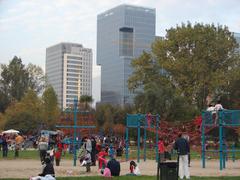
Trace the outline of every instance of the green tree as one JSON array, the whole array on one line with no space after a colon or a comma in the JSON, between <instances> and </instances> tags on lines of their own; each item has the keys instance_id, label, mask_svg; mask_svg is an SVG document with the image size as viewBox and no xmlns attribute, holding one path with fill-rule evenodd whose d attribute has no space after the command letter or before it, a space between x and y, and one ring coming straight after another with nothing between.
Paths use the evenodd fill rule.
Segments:
<instances>
[{"instance_id":1,"label":"green tree","mask_svg":"<svg viewBox=\"0 0 240 180\"><path fill-rule=\"evenodd\" d=\"M18 102L13 102L6 110L4 116L5 122L5 129L13 128L19 130L24 133L30 133L37 132L40 127L42 123L42 119L41 102L36 93L32 90L28 90L23 98Z\"/></svg>"},{"instance_id":2,"label":"green tree","mask_svg":"<svg viewBox=\"0 0 240 180\"><path fill-rule=\"evenodd\" d=\"M56 122L60 115L60 110L58 106L57 97L57 96L52 86L48 86L43 93L42 97L43 107L43 113L44 125L48 127L54 128L54 126Z\"/></svg>"},{"instance_id":3,"label":"green tree","mask_svg":"<svg viewBox=\"0 0 240 180\"><path fill-rule=\"evenodd\" d=\"M104 121L103 128L105 133L110 134L113 132L113 128L112 130L114 123L113 109L110 105L109 107L105 109L104 116Z\"/></svg>"},{"instance_id":4,"label":"green tree","mask_svg":"<svg viewBox=\"0 0 240 180\"><path fill-rule=\"evenodd\" d=\"M206 104L206 96L212 96L212 98L224 95L230 91L229 81L230 83L233 76L232 74L239 71L239 56L236 52L237 44L232 34L227 27L199 24L191 25L189 22L187 25L183 24L174 28L167 30L167 34L165 39L159 39L154 42L152 46L152 51L148 53L144 52L140 57L132 61L132 64L134 71L128 82L130 90L137 92L139 94L136 99L136 106L142 105L142 110L146 110L153 111L157 109L161 112L161 108L165 112L174 112L173 110L181 108L182 103L185 108L192 108L191 113L194 112L196 106L200 111Z\"/></svg>"},{"instance_id":5,"label":"green tree","mask_svg":"<svg viewBox=\"0 0 240 180\"><path fill-rule=\"evenodd\" d=\"M240 67L235 65L239 63L239 56L236 52L238 45L232 33L226 27L210 25L197 24L193 25L191 23L187 23L168 30L167 31L166 39L156 41L152 47L152 54L158 64L169 73L172 84L181 91L184 96L188 99L191 104L196 104L199 109L206 107L206 99L208 95L214 97L224 95L224 88L228 86L228 82L231 81L231 74Z\"/></svg>"},{"instance_id":6,"label":"green tree","mask_svg":"<svg viewBox=\"0 0 240 180\"><path fill-rule=\"evenodd\" d=\"M0 88L0 112L3 113L8 106L10 102L10 100L7 94L5 94Z\"/></svg>"},{"instance_id":7,"label":"green tree","mask_svg":"<svg viewBox=\"0 0 240 180\"><path fill-rule=\"evenodd\" d=\"M24 95L24 93L28 90L29 84L29 75L24 66L21 59L15 56L12 61L10 61L9 65L2 65L2 70L0 84L1 82L1 91L6 95L12 100L15 99L19 101Z\"/></svg>"},{"instance_id":8,"label":"green tree","mask_svg":"<svg viewBox=\"0 0 240 180\"><path fill-rule=\"evenodd\" d=\"M136 112L132 106L125 106L123 107L115 105L107 104L101 104L96 107L95 116L96 121L99 129L104 129L105 133L109 133L110 132L108 128L113 129L113 125L120 124L126 125L126 115L127 113L131 114L132 113L136 113Z\"/></svg>"},{"instance_id":9,"label":"green tree","mask_svg":"<svg viewBox=\"0 0 240 180\"><path fill-rule=\"evenodd\" d=\"M41 93L44 88L46 79L46 76L45 76L43 71L41 67L33 64L29 63L27 67L26 68L27 73L28 71L29 77L29 88L33 89L34 90L38 93Z\"/></svg>"},{"instance_id":10,"label":"green tree","mask_svg":"<svg viewBox=\"0 0 240 180\"><path fill-rule=\"evenodd\" d=\"M84 95L83 94L80 98L80 103L83 103L84 104L84 108L87 110L88 109L90 109L90 105L88 104L90 104L94 101L93 100L92 96Z\"/></svg>"}]
</instances>

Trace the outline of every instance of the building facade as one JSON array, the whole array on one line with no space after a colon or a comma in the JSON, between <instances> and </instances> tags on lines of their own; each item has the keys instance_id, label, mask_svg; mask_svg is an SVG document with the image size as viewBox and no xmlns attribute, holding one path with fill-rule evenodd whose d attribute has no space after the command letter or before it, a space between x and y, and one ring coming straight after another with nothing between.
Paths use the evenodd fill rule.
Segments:
<instances>
[{"instance_id":1,"label":"building facade","mask_svg":"<svg viewBox=\"0 0 240 180\"><path fill-rule=\"evenodd\" d=\"M121 5L97 15L97 64L101 66L101 103L119 104L121 105L133 103L134 94L129 91L127 82L129 77L132 73L131 63L132 59L139 57L145 49L145 51L150 50L151 45L155 38L155 9L148 8L128 5Z\"/></svg>"},{"instance_id":2,"label":"building facade","mask_svg":"<svg viewBox=\"0 0 240 180\"><path fill-rule=\"evenodd\" d=\"M58 97L59 106L63 109L72 105L74 97L79 99L81 95L87 95L92 96L92 50L88 48L84 48L81 44L71 43L61 43L50 47L46 49L46 72L48 84L50 84L54 89Z\"/></svg>"}]
</instances>

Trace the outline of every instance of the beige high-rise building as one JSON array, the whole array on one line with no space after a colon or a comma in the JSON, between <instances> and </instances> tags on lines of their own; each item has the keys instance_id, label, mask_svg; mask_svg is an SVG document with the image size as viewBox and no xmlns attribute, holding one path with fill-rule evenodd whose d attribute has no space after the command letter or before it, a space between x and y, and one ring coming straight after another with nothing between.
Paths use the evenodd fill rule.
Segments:
<instances>
[{"instance_id":1,"label":"beige high-rise building","mask_svg":"<svg viewBox=\"0 0 240 180\"><path fill-rule=\"evenodd\" d=\"M71 43L61 43L50 47L46 49L46 73L48 82L54 89L58 97L58 101L60 108L64 109L72 105L75 97L79 100L80 96L85 95L92 96L92 50L88 48L84 48L81 44Z\"/></svg>"}]
</instances>

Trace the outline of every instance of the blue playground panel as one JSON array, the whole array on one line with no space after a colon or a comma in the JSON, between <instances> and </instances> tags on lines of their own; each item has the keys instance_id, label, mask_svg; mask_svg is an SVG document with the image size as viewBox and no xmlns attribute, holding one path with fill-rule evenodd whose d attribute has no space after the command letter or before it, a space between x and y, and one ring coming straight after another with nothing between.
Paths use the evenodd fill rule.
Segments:
<instances>
[{"instance_id":1,"label":"blue playground panel","mask_svg":"<svg viewBox=\"0 0 240 180\"><path fill-rule=\"evenodd\" d=\"M219 113L223 114L222 115L222 121L224 125L236 125L240 126L240 110L225 110Z\"/></svg>"},{"instance_id":2,"label":"blue playground panel","mask_svg":"<svg viewBox=\"0 0 240 180\"><path fill-rule=\"evenodd\" d=\"M158 115L153 115L137 114L127 114L127 120L126 118L127 124L126 122L127 127L137 128L138 126L146 128L151 128L149 127L153 128L159 120L159 119ZM149 126L148 122L148 118L150 118L150 127L147 126Z\"/></svg>"},{"instance_id":3,"label":"blue playground panel","mask_svg":"<svg viewBox=\"0 0 240 180\"><path fill-rule=\"evenodd\" d=\"M224 125L235 126L240 126L240 110L221 110L223 111L218 111L218 117L221 117L221 121ZM217 118L216 113L215 114L210 111L203 111L202 115L202 119L204 123L204 125L211 126L211 125L215 125L215 121L214 118ZM218 124L219 122L219 118L217 122Z\"/></svg>"},{"instance_id":4,"label":"blue playground panel","mask_svg":"<svg viewBox=\"0 0 240 180\"><path fill-rule=\"evenodd\" d=\"M240 126L240 110L221 110L215 113L218 113L214 115L211 111L203 111L202 114L202 167L205 168L205 152L208 152L208 150L205 150L205 140L206 142L205 135L205 127L208 126L215 126L219 128L219 149L214 151L219 153L219 156L220 170L223 170L226 166L226 153L231 152L233 153L233 162L235 158L235 152L240 152L240 150L236 150L234 146L233 145L232 150L227 149L225 146L225 133L224 128L227 127L236 127Z\"/></svg>"},{"instance_id":5,"label":"blue playground panel","mask_svg":"<svg viewBox=\"0 0 240 180\"><path fill-rule=\"evenodd\" d=\"M139 126L147 126L146 119L146 115L140 114L127 114L127 127L133 127L137 128Z\"/></svg>"},{"instance_id":6,"label":"blue playground panel","mask_svg":"<svg viewBox=\"0 0 240 180\"><path fill-rule=\"evenodd\" d=\"M210 111L204 111L202 114L202 123L203 121L205 125L213 125L214 123L213 117L214 117L212 112Z\"/></svg>"}]
</instances>

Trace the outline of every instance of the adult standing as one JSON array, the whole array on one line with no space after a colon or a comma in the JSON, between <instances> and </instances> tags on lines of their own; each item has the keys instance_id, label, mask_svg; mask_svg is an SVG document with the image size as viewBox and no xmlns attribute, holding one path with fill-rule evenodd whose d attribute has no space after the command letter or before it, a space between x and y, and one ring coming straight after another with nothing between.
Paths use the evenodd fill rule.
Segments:
<instances>
[{"instance_id":1,"label":"adult standing","mask_svg":"<svg viewBox=\"0 0 240 180\"><path fill-rule=\"evenodd\" d=\"M90 139L88 137L86 140L86 149L90 154L92 151L92 143Z\"/></svg>"},{"instance_id":2,"label":"adult standing","mask_svg":"<svg viewBox=\"0 0 240 180\"><path fill-rule=\"evenodd\" d=\"M19 152L21 148L22 144L24 140L22 136L20 135L16 135L15 140L15 158L19 157Z\"/></svg>"},{"instance_id":3,"label":"adult standing","mask_svg":"<svg viewBox=\"0 0 240 180\"><path fill-rule=\"evenodd\" d=\"M0 152L2 149L2 140L3 138L1 134L0 135Z\"/></svg>"},{"instance_id":4,"label":"adult standing","mask_svg":"<svg viewBox=\"0 0 240 180\"><path fill-rule=\"evenodd\" d=\"M6 135L4 134L2 138L2 145L3 157L7 157L8 153L8 141Z\"/></svg>"},{"instance_id":5,"label":"adult standing","mask_svg":"<svg viewBox=\"0 0 240 180\"><path fill-rule=\"evenodd\" d=\"M182 136L182 134L179 134L177 139L174 145L174 149L176 149L178 153L179 163L179 175L180 179L183 179L185 175L186 179L190 179L190 176L188 164L188 154L190 151L189 144L186 139L185 140Z\"/></svg>"},{"instance_id":6,"label":"adult standing","mask_svg":"<svg viewBox=\"0 0 240 180\"><path fill-rule=\"evenodd\" d=\"M92 165L95 166L96 166L96 141L94 137L91 137L91 144L92 148L91 155Z\"/></svg>"},{"instance_id":7,"label":"adult standing","mask_svg":"<svg viewBox=\"0 0 240 180\"><path fill-rule=\"evenodd\" d=\"M43 165L44 161L45 163L45 158L47 154L48 147L48 143L46 139L47 138L41 137L38 145L40 154L40 159Z\"/></svg>"},{"instance_id":8,"label":"adult standing","mask_svg":"<svg viewBox=\"0 0 240 180\"><path fill-rule=\"evenodd\" d=\"M190 148L190 138L188 134L184 134L183 137L184 138L186 139L189 145ZM190 168L190 159L191 161L190 153L190 149L189 147L188 158L188 165Z\"/></svg>"}]
</instances>

